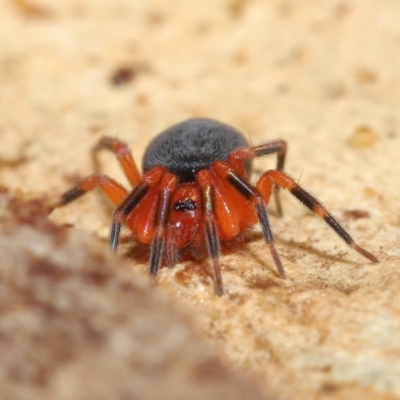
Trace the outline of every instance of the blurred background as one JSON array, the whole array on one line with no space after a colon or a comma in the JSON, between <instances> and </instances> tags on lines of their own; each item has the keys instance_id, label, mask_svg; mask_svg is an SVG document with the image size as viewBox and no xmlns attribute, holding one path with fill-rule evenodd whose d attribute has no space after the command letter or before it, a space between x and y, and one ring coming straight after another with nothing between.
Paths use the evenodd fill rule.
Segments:
<instances>
[{"instance_id":1,"label":"blurred background","mask_svg":"<svg viewBox=\"0 0 400 400\"><path fill-rule=\"evenodd\" d=\"M290 143L286 170L333 210L363 244L385 261L394 261L386 267L385 283L398 266L400 227L400 78L400 2L396 0L269 0L171 0L167 2L159 0L3 0L0 4L0 184L15 191L38 196L57 196L80 178L94 172L90 151L102 135L115 136L128 142L139 165L146 145L160 131L184 119L201 116L220 120L238 128L255 144L281 138ZM273 378L271 385L286 398L295 398L295 393L311 396L327 395L338 398L347 391L334 385L344 382L359 396L400 396L400 363L381 355L352 363L359 355L352 354L332 364L325 359L326 372L316 371L318 362L292 357L288 349L281 353L283 343L289 344L291 328L288 316L286 334L277 340L272 364L267 367L260 361L264 355L261 349L256 359L240 353L235 344L221 346L227 364L241 370L250 370L259 376L271 375L278 364L283 378ZM310 217L297 203L284 196L285 218L273 222L285 263L291 262L288 242L307 242L312 234L319 252L306 257L308 266L327 249L347 254L337 242L322 222ZM110 213L100 196L92 195L55 213L56 221L73 224L104 239L108 234ZM101 154L101 169L125 185L126 180L112 156ZM275 160L263 159L256 163L257 172L274 167ZM399 355L399 345L383 340L389 346L381 352ZM385 364L379 371L360 372L363 365ZM312 353L317 345L310 344L312 351L304 343L294 348L293 355L306 348ZM348 287L342 281L343 268L332 287ZM323 273L313 278L320 281L336 279ZM365 286L375 286L381 280L376 274ZM305 365L310 368L313 378L301 375ZM285 375L283 364L288 359L292 371ZM340 361L354 374L340 372ZM396 317L391 327L399 326L400 314ZM218 343L218 333L208 333ZM351 288L367 283L356 281ZM365 214L351 214L355 209ZM269 338L272 348L275 339Z\"/></svg>"}]
</instances>

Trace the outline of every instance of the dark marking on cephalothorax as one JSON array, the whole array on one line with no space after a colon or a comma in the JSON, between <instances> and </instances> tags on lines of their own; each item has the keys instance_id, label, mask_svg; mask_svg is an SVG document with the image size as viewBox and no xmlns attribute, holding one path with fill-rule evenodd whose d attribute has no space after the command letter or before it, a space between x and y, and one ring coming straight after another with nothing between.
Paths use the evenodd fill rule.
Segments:
<instances>
[{"instance_id":1,"label":"dark marking on cephalothorax","mask_svg":"<svg viewBox=\"0 0 400 400\"><path fill-rule=\"evenodd\" d=\"M194 211L197 207L197 206L194 200L190 199L185 199L183 200L178 200L173 206L174 211Z\"/></svg>"}]
</instances>

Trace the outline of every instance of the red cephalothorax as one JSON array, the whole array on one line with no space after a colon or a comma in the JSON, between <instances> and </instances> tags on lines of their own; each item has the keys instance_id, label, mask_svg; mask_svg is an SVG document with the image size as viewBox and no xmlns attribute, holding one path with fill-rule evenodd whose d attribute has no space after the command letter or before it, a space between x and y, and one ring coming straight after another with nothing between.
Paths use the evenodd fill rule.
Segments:
<instances>
[{"instance_id":1,"label":"red cephalothorax","mask_svg":"<svg viewBox=\"0 0 400 400\"><path fill-rule=\"evenodd\" d=\"M285 272L275 247L267 210L270 198L274 193L278 214L282 214L278 191L280 187L287 190L313 212L323 218L330 227L350 246L372 262L378 262L377 258L358 245L320 202L297 184L293 178L283 172L287 144L281 139L258 146L251 147L239 131L225 124L209 119L192 119L173 126L154 138L146 150L143 161L143 175L140 174L127 145L119 140L107 137L101 139L96 149L108 149L115 153L133 189L129 192L107 175L94 174L84 179L77 185L62 195L61 200L55 207L63 206L99 186L116 206L111 226L110 243L114 251L118 246L121 224L126 223L139 242L150 245L150 273L155 277L163 261L172 265L178 260L180 254L188 252L200 258L206 249L212 261L217 295L224 293L219 262L220 242L235 238L246 229L259 221L267 244L279 274L283 279ZM264 172L255 185L250 183L249 176L253 158L277 153L277 169Z\"/></svg>"}]
</instances>

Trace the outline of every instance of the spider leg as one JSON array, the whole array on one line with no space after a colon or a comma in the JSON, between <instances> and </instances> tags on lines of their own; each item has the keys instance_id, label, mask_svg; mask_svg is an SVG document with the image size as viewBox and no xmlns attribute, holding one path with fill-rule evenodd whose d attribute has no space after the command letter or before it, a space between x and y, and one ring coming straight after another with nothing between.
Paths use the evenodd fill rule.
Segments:
<instances>
[{"instance_id":1,"label":"spider leg","mask_svg":"<svg viewBox=\"0 0 400 400\"><path fill-rule=\"evenodd\" d=\"M110 235L110 245L113 251L116 251L119 241L121 226L122 222L140 202L153 185L158 183L166 171L164 167L155 167L143 176L141 180L135 188L125 198L118 206L114 212Z\"/></svg>"},{"instance_id":2,"label":"spider leg","mask_svg":"<svg viewBox=\"0 0 400 400\"><path fill-rule=\"evenodd\" d=\"M243 171L243 162L248 162L252 160L257 157L261 157L267 155L277 153L277 165L276 169L281 172L284 168L287 149L287 145L286 141L282 140L275 140L258 146L242 148L235 151L230 154L228 158L228 163L234 167L236 171ZM274 190L274 194L277 211L278 215L282 216L283 212L279 195L279 186L275 184ZM245 177L245 175L240 175Z\"/></svg>"},{"instance_id":3,"label":"spider leg","mask_svg":"<svg viewBox=\"0 0 400 400\"><path fill-rule=\"evenodd\" d=\"M327 209L314 197L296 183L294 179L281 171L271 170L264 173L259 180L256 185L259 191L263 194L267 203L272 191L272 186L277 185L287 190L294 196L304 205L314 213L323 218L325 221L349 246L374 263L379 262L377 258L373 255L358 245Z\"/></svg>"},{"instance_id":4,"label":"spider leg","mask_svg":"<svg viewBox=\"0 0 400 400\"><path fill-rule=\"evenodd\" d=\"M237 197L237 194L233 188L225 181L227 180L221 178L217 175L213 173L213 182L212 180L214 203L214 212L219 223L219 227L222 231L218 233L220 238L222 233L231 238L237 236L240 232L240 222L239 211L235 205L235 194Z\"/></svg>"},{"instance_id":5,"label":"spider leg","mask_svg":"<svg viewBox=\"0 0 400 400\"><path fill-rule=\"evenodd\" d=\"M129 147L126 143L115 138L107 137L102 137L99 141L97 145L95 146L94 151L105 149L109 150L115 154L122 168L132 187L135 187L139 183L140 179L140 173L132 156L131 151Z\"/></svg>"},{"instance_id":6,"label":"spider leg","mask_svg":"<svg viewBox=\"0 0 400 400\"><path fill-rule=\"evenodd\" d=\"M224 178L240 193L245 197L253 202L255 207L258 218L260 222L265 240L270 250L271 255L273 259L279 275L281 278L285 278L285 271L276 248L275 248L273 236L269 220L265 201L262 195L258 189L252 185L245 179L239 176L231 166L224 162L217 161L212 164L211 169L217 172L218 175Z\"/></svg>"},{"instance_id":7,"label":"spider leg","mask_svg":"<svg viewBox=\"0 0 400 400\"><path fill-rule=\"evenodd\" d=\"M151 244L150 253L150 272L151 276L155 277L161 265L165 242L165 237L166 229L170 207L171 197L177 185L177 179L176 175L167 172L163 177L160 183L160 194L158 202L155 224L155 229Z\"/></svg>"},{"instance_id":8,"label":"spider leg","mask_svg":"<svg viewBox=\"0 0 400 400\"><path fill-rule=\"evenodd\" d=\"M85 178L78 184L63 194L58 202L51 206L51 209L57 208L65 205L75 200L89 191L99 187L115 205L119 205L124 199L128 194L127 190L114 180L106 175L95 174L89 176Z\"/></svg>"},{"instance_id":9,"label":"spider leg","mask_svg":"<svg viewBox=\"0 0 400 400\"><path fill-rule=\"evenodd\" d=\"M197 174L198 183L202 189L203 197L203 204L205 228L206 239L208 251L213 265L215 284L215 290L217 295L223 295L223 285L221 273L221 268L219 263L220 253L220 245L216 223L215 212L215 207L214 174L209 170L202 170Z\"/></svg>"}]
</instances>

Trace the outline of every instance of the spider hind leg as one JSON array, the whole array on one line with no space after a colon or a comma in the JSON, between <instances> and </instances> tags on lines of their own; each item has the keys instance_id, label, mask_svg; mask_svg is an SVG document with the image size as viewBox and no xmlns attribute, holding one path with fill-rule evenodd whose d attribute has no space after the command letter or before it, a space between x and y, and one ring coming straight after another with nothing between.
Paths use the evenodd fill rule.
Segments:
<instances>
[{"instance_id":1,"label":"spider hind leg","mask_svg":"<svg viewBox=\"0 0 400 400\"><path fill-rule=\"evenodd\" d=\"M261 157L272 154L277 154L277 164L276 169L279 171L283 171L287 152L287 143L283 140L276 140L257 146L241 148L231 153L227 162L239 173L240 176L244 176L243 171L245 163L253 160L254 158ZM279 187L277 184L274 189L274 194L276 209L278 216L282 216L283 214L279 193Z\"/></svg>"},{"instance_id":2,"label":"spider hind leg","mask_svg":"<svg viewBox=\"0 0 400 400\"><path fill-rule=\"evenodd\" d=\"M124 173L132 187L136 186L139 182L141 177L140 173L134 160L130 149L128 145L124 142L117 139L105 136L100 139L98 143L93 150L95 153L101 150L106 149L112 152L117 158L119 162Z\"/></svg>"}]
</instances>

